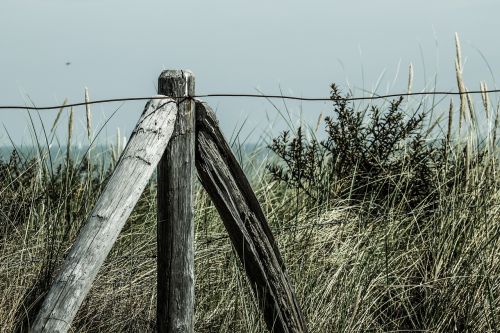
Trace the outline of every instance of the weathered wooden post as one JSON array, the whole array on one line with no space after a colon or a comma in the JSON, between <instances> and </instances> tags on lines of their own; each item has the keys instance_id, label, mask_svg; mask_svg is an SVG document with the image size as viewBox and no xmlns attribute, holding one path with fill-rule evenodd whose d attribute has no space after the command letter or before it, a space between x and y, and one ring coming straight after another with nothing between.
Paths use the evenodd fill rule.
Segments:
<instances>
[{"instance_id":1,"label":"weathered wooden post","mask_svg":"<svg viewBox=\"0 0 500 333\"><path fill-rule=\"evenodd\" d=\"M196 165L200 181L210 196L222 219L234 247L244 268L257 297L269 331L275 333L307 333L307 326L278 248L261 207L241 167L232 152L219 127L214 113L207 104L196 100Z\"/></svg>"},{"instance_id":2,"label":"weathered wooden post","mask_svg":"<svg viewBox=\"0 0 500 333\"><path fill-rule=\"evenodd\" d=\"M177 97L178 109L178 115L173 135L157 168L158 185L157 206L158 206L157 243L157 332L193 333L194 298L194 256L193 191L193 182L195 135L194 129L195 121L195 104L193 100L181 97L193 96L195 91L195 83L194 76L190 71L174 70L168 70L161 73L158 82L158 92L163 95Z\"/></svg>"},{"instance_id":3,"label":"weathered wooden post","mask_svg":"<svg viewBox=\"0 0 500 333\"><path fill-rule=\"evenodd\" d=\"M29 332L67 332L77 312L100 268L153 173L172 135L177 112L176 104L173 100L165 98L152 100L147 105L133 132L131 137L114 171L71 249L66 257L56 278L47 294L40 310Z\"/></svg>"}]
</instances>

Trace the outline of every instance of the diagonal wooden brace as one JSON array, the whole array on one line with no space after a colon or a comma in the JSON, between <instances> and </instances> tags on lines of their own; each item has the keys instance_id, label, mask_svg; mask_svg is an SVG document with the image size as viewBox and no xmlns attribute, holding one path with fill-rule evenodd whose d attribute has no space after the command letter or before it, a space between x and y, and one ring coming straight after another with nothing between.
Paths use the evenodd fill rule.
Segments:
<instances>
[{"instance_id":1,"label":"diagonal wooden brace","mask_svg":"<svg viewBox=\"0 0 500 333\"><path fill-rule=\"evenodd\" d=\"M32 327L30 332L67 332L81 304L88 292L98 272L155 169L172 135L177 114L177 107L175 102L170 98L152 100L148 102L116 167L104 190L64 261L60 270L48 293Z\"/></svg>"},{"instance_id":2,"label":"diagonal wooden brace","mask_svg":"<svg viewBox=\"0 0 500 333\"><path fill-rule=\"evenodd\" d=\"M220 130L214 113L206 103L196 100L196 167L202 184L210 196L220 215L234 247L242 263L252 287L258 298L268 329L272 332L281 333L290 332L307 332L307 328L300 308L275 241L259 203L243 171L230 149Z\"/></svg>"}]
</instances>

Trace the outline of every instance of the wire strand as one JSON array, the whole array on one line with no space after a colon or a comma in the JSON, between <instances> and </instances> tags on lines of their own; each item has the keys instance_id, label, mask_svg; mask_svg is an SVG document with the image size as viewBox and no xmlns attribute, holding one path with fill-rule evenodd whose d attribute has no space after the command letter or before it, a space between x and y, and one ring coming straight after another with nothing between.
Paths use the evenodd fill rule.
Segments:
<instances>
[{"instance_id":1,"label":"wire strand","mask_svg":"<svg viewBox=\"0 0 500 333\"><path fill-rule=\"evenodd\" d=\"M179 103L196 98L227 97L253 98L282 99L304 101L351 101L384 99L398 97L418 96L431 95L453 95L455 96L471 94L476 94L499 93L500 89L496 89L492 90L481 90L462 92L451 92L441 91L421 92L380 95L360 97L347 97L343 98L321 97L317 98L313 97L305 97L282 95L245 94L233 93L223 93L203 94L191 96L174 96L176 97L158 95L145 97L136 97L120 98L106 99L52 106L44 106L40 107L36 106L22 106L16 105L12 106L6 105L0 105L0 109L9 109L14 110L18 109L23 110L51 110L63 108L116 102L148 100L169 98L182 99Z\"/></svg>"}]
</instances>

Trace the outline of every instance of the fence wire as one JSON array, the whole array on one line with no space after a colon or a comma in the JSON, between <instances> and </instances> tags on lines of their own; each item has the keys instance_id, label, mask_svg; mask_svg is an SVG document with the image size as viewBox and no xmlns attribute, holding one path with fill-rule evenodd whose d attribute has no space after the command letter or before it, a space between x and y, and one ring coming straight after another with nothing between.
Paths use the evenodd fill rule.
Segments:
<instances>
[{"instance_id":1,"label":"fence wire","mask_svg":"<svg viewBox=\"0 0 500 333\"><path fill-rule=\"evenodd\" d=\"M192 100L196 98L209 98L213 97L226 98L230 97L247 98L283 99L311 102L326 101L349 101L374 100L401 97L417 96L436 95L449 95L456 96L472 94L478 94L499 93L500 89L494 89L492 90L479 90L458 92L454 91L430 91L381 95L364 96L339 98L329 97L304 97L285 95L271 95L257 94L235 93L220 93L204 94L189 96L169 96L159 95L144 97L132 97L105 99L83 102L50 106L35 106L5 105L0 105L0 110L4 109L17 110L15 109L28 110L51 110L64 108L116 102L135 101L139 101L157 99L172 98L178 100L178 104L188 100Z\"/></svg>"}]
</instances>

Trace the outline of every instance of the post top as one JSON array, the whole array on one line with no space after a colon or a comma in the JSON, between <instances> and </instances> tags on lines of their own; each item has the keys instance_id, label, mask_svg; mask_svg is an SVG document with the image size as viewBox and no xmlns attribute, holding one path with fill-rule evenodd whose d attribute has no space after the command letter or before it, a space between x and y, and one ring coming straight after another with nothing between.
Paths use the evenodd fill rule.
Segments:
<instances>
[{"instance_id":1,"label":"post top","mask_svg":"<svg viewBox=\"0 0 500 333\"><path fill-rule=\"evenodd\" d=\"M165 70L160 74L160 78L171 77L194 77L194 75L192 71L188 69L182 70L174 69L176 70L168 69L170 70Z\"/></svg>"},{"instance_id":2,"label":"post top","mask_svg":"<svg viewBox=\"0 0 500 333\"><path fill-rule=\"evenodd\" d=\"M164 70L160 75L158 81L158 93L163 95L170 96L194 96L195 92L195 77L191 70Z\"/></svg>"}]
</instances>

